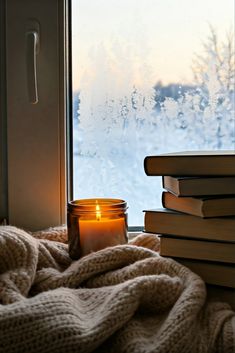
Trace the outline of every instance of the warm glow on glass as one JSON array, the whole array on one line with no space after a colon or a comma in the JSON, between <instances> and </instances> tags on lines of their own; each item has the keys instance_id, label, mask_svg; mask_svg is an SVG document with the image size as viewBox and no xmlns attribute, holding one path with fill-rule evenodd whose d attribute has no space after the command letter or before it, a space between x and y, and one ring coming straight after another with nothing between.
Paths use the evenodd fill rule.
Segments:
<instances>
[{"instance_id":1,"label":"warm glow on glass","mask_svg":"<svg viewBox=\"0 0 235 353\"><path fill-rule=\"evenodd\" d=\"M101 218L101 214L100 207L97 200L96 201L96 219L98 222Z\"/></svg>"}]
</instances>

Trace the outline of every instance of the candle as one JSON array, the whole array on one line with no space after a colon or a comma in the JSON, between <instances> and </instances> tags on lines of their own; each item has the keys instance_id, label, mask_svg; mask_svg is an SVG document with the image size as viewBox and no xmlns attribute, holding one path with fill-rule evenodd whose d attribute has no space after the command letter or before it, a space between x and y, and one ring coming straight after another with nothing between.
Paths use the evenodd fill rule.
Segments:
<instances>
[{"instance_id":1,"label":"candle","mask_svg":"<svg viewBox=\"0 0 235 353\"><path fill-rule=\"evenodd\" d=\"M71 257L75 259L88 254L94 251L100 250L109 246L114 246L119 244L123 244L127 242L127 223L126 204L123 200L111 199L87 199L85 200L79 200L70 202L68 206L68 224L69 246L69 252Z\"/></svg>"},{"instance_id":2,"label":"candle","mask_svg":"<svg viewBox=\"0 0 235 353\"><path fill-rule=\"evenodd\" d=\"M97 251L104 248L108 246L112 246L125 243L125 237L122 235L125 234L126 230L125 220L122 218L116 219L102 218L99 220L79 220L80 238L80 245L82 250L82 254L87 254L93 251Z\"/></svg>"}]
</instances>

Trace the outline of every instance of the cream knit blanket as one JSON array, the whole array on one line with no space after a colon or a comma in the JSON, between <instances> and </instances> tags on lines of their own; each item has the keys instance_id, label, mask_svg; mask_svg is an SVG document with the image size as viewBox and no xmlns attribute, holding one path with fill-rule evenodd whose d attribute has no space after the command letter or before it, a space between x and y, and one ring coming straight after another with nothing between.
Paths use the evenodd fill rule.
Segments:
<instances>
[{"instance_id":1,"label":"cream knit blanket","mask_svg":"<svg viewBox=\"0 0 235 353\"><path fill-rule=\"evenodd\" d=\"M207 353L211 352L235 353L235 314L227 303L207 303L205 285L199 277L173 260L160 257L156 251L158 247L158 240L156 236L141 236L129 244L106 249L89 255L77 261L71 261L68 255L67 245L62 242L66 239L66 228L31 235L22 230L8 226L0 226L0 352L9 353L40 353L100 352L107 353L148 353L152 352Z\"/></svg>"}]
</instances>

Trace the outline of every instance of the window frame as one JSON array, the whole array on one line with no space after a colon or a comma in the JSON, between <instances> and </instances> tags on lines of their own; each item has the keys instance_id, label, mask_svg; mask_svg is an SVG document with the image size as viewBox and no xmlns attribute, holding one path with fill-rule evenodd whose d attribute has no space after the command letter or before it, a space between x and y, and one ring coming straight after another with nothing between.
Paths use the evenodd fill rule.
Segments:
<instances>
[{"instance_id":1,"label":"window frame","mask_svg":"<svg viewBox=\"0 0 235 353\"><path fill-rule=\"evenodd\" d=\"M42 1L38 0L22 0L20 3L16 0L1 1L1 17L5 17L5 24L0 26L6 31L0 35L6 39L6 47L1 46L1 73L6 72L5 77L1 74L1 87L5 88L1 97L6 106L1 104L1 140L5 147L2 151L0 158L0 182L5 196L0 199L0 217L9 218L7 223L30 230L36 230L58 225L64 224L66 220L66 202L71 196L71 191L67 186L66 179L70 178L69 174L71 158L66 158L67 150L71 155L71 147L68 147L71 123L66 121L66 116L70 116L69 100L71 96L71 90L69 83L68 23L70 10L69 2L65 0ZM22 63L25 58L25 46L22 34L22 18L26 23L28 19L35 19L40 23L39 44L38 66L39 104L28 106L25 101L24 85L25 81L25 69ZM50 96L46 96L47 84L51 87ZM50 134L48 125L52 128ZM43 125L43 121L49 123ZM42 145L46 143L46 148ZM17 62L17 71L15 68Z\"/></svg>"},{"instance_id":2,"label":"window frame","mask_svg":"<svg viewBox=\"0 0 235 353\"><path fill-rule=\"evenodd\" d=\"M0 147L1 145L0 152L0 224L5 222L8 217L8 201L7 197L8 193L7 186L7 170L6 166L7 162L7 150L6 146L7 142L6 140L7 132L6 109L6 65L5 54L4 56L6 46L5 39L5 2L1 0L0 5L0 78L1 76L0 85L0 89L1 93L0 98Z\"/></svg>"}]
</instances>

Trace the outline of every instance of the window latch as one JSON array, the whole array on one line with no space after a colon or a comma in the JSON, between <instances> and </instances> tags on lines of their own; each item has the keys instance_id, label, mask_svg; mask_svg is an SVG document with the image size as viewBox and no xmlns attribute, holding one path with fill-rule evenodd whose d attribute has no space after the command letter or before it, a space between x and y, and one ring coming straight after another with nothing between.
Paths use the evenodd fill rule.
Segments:
<instances>
[{"instance_id":1,"label":"window latch","mask_svg":"<svg viewBox=\"0 0 235 353\"><path fill-rule=\"evenodd\" d=\"M37 104L38 102L38 98L37 75L37 56L39 52L39 26L37 22L35 21L30 21L30 24L32 24L32 29L27 30L26 33L26 55L27 77L27 86L29 102L32 104Z\"/></svg>"}]
</instances>

